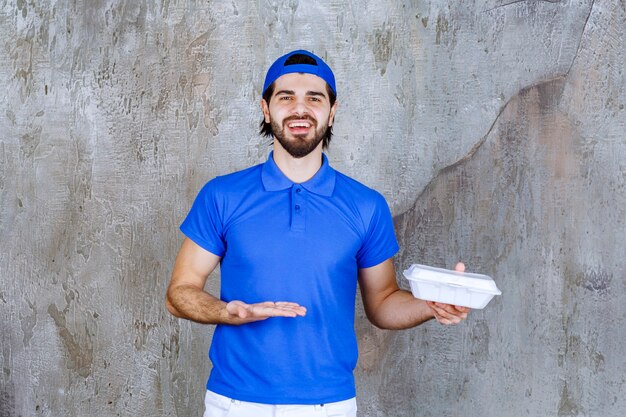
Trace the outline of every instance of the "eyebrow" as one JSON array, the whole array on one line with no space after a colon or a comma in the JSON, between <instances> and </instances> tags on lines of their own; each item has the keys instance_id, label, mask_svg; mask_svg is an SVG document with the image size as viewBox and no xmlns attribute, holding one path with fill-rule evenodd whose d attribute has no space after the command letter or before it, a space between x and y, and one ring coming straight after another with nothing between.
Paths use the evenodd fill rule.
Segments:
<instances>
[{"instance_id":1,"label":"eyebrow","mask_svg":"<svg viewBox=\"0 0 626 417\"><path fill-rule=\"evenodd\" d=\"M304 94L307 96L320 96L326 98L326 94L322 92L309 90ZM275 93L276 96L283 94L288 95L295 95L295 91L291 90L281 90Z\"/></svg>"},{"instance_id":2,"label":"eyebrow","mask_svg":"<svg viewBox=\"0 0 626 417\"><path fill-rule=\"evenodd\" d=\"M307 91L306 95L311 96L321 96L325 98L326 98L326 94L323 93L318 91Z\"/></svg>"}]
</instances>

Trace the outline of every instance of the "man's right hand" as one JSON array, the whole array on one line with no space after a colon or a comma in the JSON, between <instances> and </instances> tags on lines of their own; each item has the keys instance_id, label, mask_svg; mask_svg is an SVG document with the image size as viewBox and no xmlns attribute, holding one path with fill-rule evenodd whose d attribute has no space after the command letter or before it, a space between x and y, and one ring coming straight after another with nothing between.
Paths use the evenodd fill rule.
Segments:
<instances>
[{"instance_id":1,"label":"man's right hand","mask_svg":"<svg viewBox=\"0 0 626 417\"><path fill-rule=\"evenodd\" d=\"M296 303L290 302L271 302L271 301L252 304L248 304L237 300L229 302L226 306L226 310L232 317L241 319L244 323L264 320L271 317L294 317L306 315L306 308Z\"/></svg>"}]
</instances>

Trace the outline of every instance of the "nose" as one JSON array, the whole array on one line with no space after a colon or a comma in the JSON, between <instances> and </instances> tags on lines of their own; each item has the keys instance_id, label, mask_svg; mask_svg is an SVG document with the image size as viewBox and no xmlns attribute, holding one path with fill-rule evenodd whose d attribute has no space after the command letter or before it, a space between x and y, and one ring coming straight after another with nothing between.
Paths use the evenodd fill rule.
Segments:
<instances>
[{"instance_id":1,"label":"nose","mask_svg":"<svg viewBox=\"0 0 626 417\"><path fill-rule=\"evenodd\" d=\"M292 113L298 115L310 114L309 113L309 109L306 103L306 101L302 98L296 98L294 101L292 108Z\"/></svg>"}]
</instances>

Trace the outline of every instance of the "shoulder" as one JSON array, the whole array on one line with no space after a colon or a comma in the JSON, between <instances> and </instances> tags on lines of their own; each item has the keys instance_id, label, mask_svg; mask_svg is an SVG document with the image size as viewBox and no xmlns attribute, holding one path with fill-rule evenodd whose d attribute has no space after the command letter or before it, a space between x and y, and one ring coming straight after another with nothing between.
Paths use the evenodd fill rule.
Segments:
<instances>
[{"instance_id":1,"label":"shoulder","mask_svg":"<svg viewBox=\"0 0 626 417\"><path fill-rule=\"evenodd\" d=\"M261 171L262 163L242 170L215 177L207 182L201 189L200 194L210 194L214 196L224 196L226 197L233 194L239 194L243 191L258 187L261 183Z\"/></svg>"},{"instance_id":2,"label":"shoulder","mask_svg":"<svg viewBox=\"0 0 626 417\"><path fill-rule=\"evenodd\" d=\"M391 217L391 213L387 201L381 193L346 175L337 171L335 187L335 191L333 195L336 204L340 205L345 212L349 212L356 218L360 219L359 223L364 230L368 230L373 223L377 223L377 219Z\"/></svg>"},{"instance_id":3,"label":"shoulder","mask_svg":"<svg viewBox=\"0 0 626 417\"><path fill-rule=\"evenodd\" d=\"M250 183L254 184L261 182L261 171L263 164L258 164L244 169L227 174L215 177L210 182L214 182L216 186L227 187L235 185L246 185Z\"/></svg>"},{"instance_id":4,"label":"shoulder","mask_svg":"<svg viewBox=\"0 0 626 417\"><path fill-rule=\"evenodd\" d=\"M361 204L372 205L376 206L382 204L387 205L385 198L381 193L354 179L336 170L336 182L335 189L338 195L347 195Z\"/></svg>"}]
</instances>

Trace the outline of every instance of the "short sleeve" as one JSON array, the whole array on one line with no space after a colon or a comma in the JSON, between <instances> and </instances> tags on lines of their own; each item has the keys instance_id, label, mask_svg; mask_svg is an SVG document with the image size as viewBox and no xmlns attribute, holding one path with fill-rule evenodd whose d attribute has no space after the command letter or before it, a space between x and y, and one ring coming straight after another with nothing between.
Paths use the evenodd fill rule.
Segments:
<instances>
[{"instance_id":1,"label":"short sleeve","mask_svg":"<svg viewBox=\"0 0 626 417\"><path fill-rule=\"evenodd\" d=\"M188 214L180 227L181 232L194 242L206 250L218 256L223 257L226 250L226 245L223 236L223 214L220 209L224 206L219 203L219 198L215 179L206 184L198 194Z\"/></svg>"},{"instance_id":2,"label":"short sleeve","mask_svg":"<svg viewBox=\"0 0 626 417\"><path fill-rule=\"evenodd\" d=\"M398 252L399 248L394 229L392 216L388 206L383 196L377 193L367 232L362 246L357 254L357 263L359 268L368 268L377 265L386 260L392 257Z\"/></svg>"}]
</instances>

